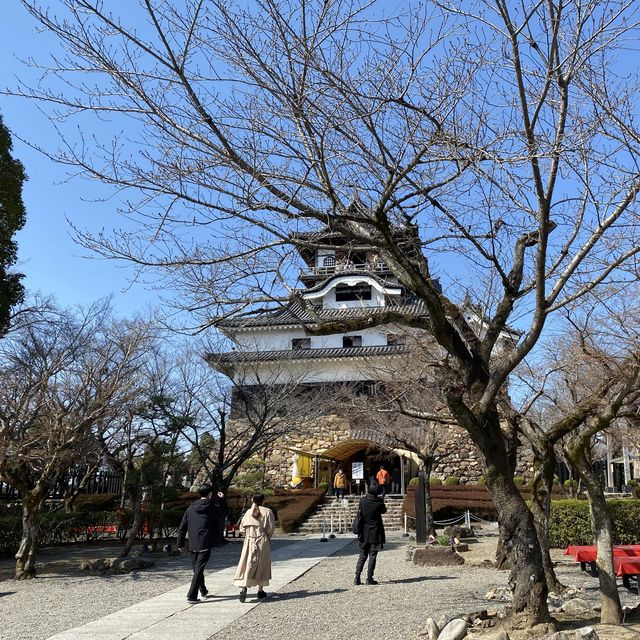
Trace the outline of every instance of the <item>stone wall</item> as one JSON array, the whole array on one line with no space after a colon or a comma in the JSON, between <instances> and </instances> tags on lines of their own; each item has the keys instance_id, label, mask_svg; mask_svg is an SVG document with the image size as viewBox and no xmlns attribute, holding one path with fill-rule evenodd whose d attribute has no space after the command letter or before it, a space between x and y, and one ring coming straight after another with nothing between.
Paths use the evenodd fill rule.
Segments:
<instances>
[{"instance_id":1,"label":"stone wall","mask_svg":"<svg viewBox=\"0 0 640 640\"><path fill-rule=\"evenodd\" d=\"M274 446L266 458L267 476L272 486L284 486L291 482L293 451L306 452L313 456L322 454L339 443L349 440L368 440L375 446L388 446L388 442L373 430L358 428L357 424L352 425L346 418L334 415L328 415L302 426L299 435ZM450 476L458 477L461 483L476 483L483 474L482 465L476 448L465 431L458 427L448 427L448 435L440 447L441 452L451 452L434 469L433 475L443 480ZM532 452L523 446L520 451L516 475L530 478L532 474Z\"/></svg>"}]
</instances>

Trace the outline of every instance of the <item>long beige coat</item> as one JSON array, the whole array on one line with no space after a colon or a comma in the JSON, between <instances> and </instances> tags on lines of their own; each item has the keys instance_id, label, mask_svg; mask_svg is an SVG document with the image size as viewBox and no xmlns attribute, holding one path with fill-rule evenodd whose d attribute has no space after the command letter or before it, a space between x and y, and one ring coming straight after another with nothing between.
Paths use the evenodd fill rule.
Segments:
<instances>
[{"instance_id":1,"label":"long beige coat","mask_svg":"<svg viewBox=\"0 0 640 640\"><path fill-rule=\"evenodd\" d=\"M255 517L254 513L257 506L253 505L244 515L240 524L240 529L244 537L242 552L234 578L234 584L239 587L268 586L271 578L271 557L269 541L275 530L275 518L273 512L264 506L257 507L259 511L259 517Z\"/></svg>"}]
</instances>

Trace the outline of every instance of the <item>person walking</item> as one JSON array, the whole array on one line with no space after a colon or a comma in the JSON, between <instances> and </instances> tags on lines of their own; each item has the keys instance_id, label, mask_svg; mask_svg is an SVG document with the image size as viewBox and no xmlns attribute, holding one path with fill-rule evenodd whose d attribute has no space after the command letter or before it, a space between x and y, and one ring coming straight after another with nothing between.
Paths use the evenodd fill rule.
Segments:
<instances>
[{"instance_id":1,"label":"person walking","mask_svg":"<svg viewBox=\"0 0 640 640\"><path fill-rule=\"evenodd\" d=\"M389 490L391 482L391 477L387 470L385 469L384 465L380 465L380 469L376 475L377 484L379 485L381 493L383 499Z\"/></svg>"},{"instance_id":2,"label":"person walking","mask_svg":"<svg viewBox=\"0 0 640 640\"><path fill-rule=\"evenodd\" d=\"M257 598L266 598L264 587L269 585L271 577L271 563L270 540L275 530L275 518L272 510L263 506L264 500L264 494L256 493L252 499L252 506L244 515L240 524L240 530L244 537L242 552L234 578L234 585L241 587L239 602L245 602L248 587L258 586Z\"/></svg>"},{"instance_id":3,"label":"person walking","mask_svg":"<svg viewBox=\"0 0 640 640\"><path fill-rule=\"evenodd\" d=\"M224 494L218 492L216 496L217 500L212 499L212 488L208 485L204 485L199 488L200 499L192 503L186 510L178 529L177 545L180 552L184 552L185 537L188 533L188 547L192 557L193 576L187 596L187 603L194 604L199 602L198 593L203 597L207 597L208 591L205 584L204 572L211 553L211 548L216 542L219 529L219 520L225 518L220 506L220 500L224 498Z\"/></svg>"},{"instance_id":4,"label":"person walking","mask_svg":"<svg viewBox=\"0 0 640 640\"><path fill-rule=\"evenodd\" d=\"M345 492L348 482L347 477L342 468L343 467L338 467L337 471L334 477L333 488L334 486L334 492L337 500L344 498Z\"/></svg>"},{"instance_id":5,"label":"person walking","mask_svg":"<svg viewBox=\"0 0 640 640\"><path fill-rule=\"evenodd\" d=\"M368 558L366 585L377 585L378 583L374 578L378 551L382 549L386 539L382 516L387 510L386 506L379 496L380 487L373 482L369 487L367 495L360 502L359 509L362 515L363 524L358 534L358 539L360 546L360 553L356 567L354 585L361 585L361 575Z\"/></svg>"}]
</instances>

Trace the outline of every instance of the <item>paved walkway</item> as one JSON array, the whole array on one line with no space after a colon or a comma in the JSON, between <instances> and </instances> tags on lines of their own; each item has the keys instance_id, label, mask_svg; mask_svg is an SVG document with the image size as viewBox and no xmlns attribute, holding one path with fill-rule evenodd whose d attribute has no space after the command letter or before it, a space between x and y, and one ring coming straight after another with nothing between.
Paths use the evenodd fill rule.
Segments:
<instances>
[{"instance_id":1,"label":"paved walkway","mask_svg":"<svg viewBox=\"0 0 640 640\"><path fill-rule=\"evenodd\" d=\"M187 584L160 595L81 626L51 636L50 640L206 640L258 605L260 601L256 597L257 589L249 590L246 603L240 603L238 599L239 589L232 584L235 567L205 574L209 597L196 605L186 604ZM353 536L347 535L321 543L317 537L296 541L272 552L273 578L266 590L270 593L274 593L306 572L325 558L335 553L353 541Z\"/></svg>"}]
</instances>

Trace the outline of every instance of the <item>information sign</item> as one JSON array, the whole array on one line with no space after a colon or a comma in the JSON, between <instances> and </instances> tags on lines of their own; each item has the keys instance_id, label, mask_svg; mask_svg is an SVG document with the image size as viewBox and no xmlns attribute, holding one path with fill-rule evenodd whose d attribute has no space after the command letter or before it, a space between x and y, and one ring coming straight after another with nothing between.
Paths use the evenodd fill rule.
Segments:
<instances>
[{"instance_id":1,"label":"information sign","mask_svg":"<svg viewBox=\"0 0 640 640\"><path fill-rule=\"evenodd\" d=\"M352 480L364 480L364 462L352 462Z\"/></svg>"}]
</instances>

